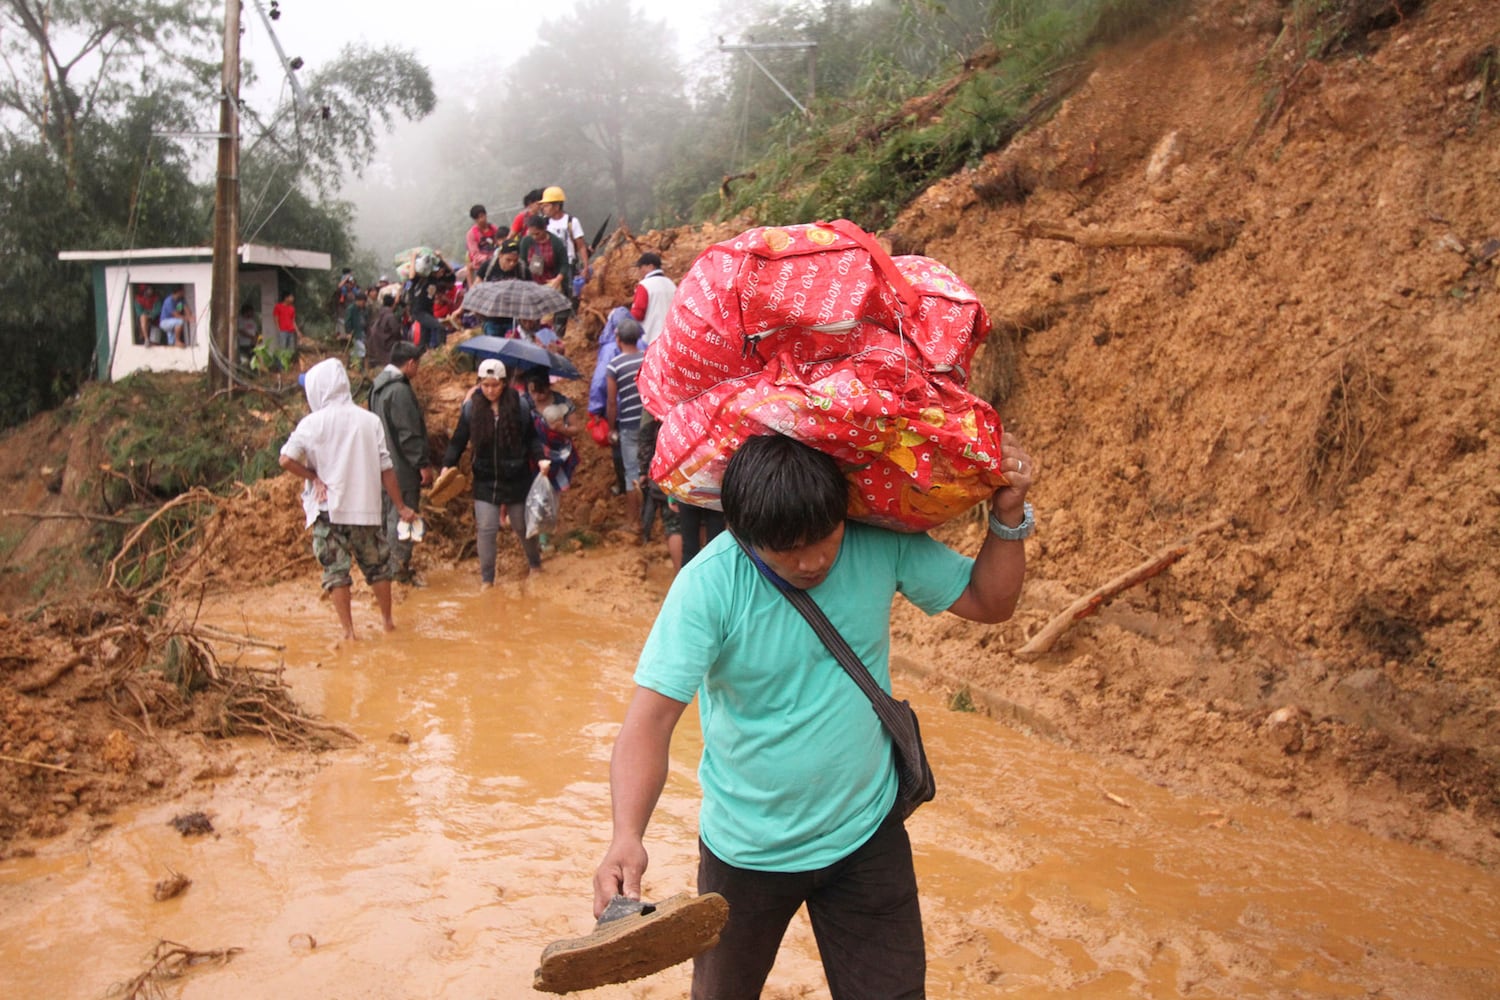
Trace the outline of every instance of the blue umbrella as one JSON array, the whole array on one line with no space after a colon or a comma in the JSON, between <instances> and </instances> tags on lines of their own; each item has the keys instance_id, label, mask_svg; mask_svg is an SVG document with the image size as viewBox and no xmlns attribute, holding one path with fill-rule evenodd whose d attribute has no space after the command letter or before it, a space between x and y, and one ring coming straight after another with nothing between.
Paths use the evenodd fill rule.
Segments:
<instances>
[{"instance_id":1,"label":"blue umbrella","mask_svg":"<svg viewBox=\"0 0 1500 1000\"><path fill-rule=\"evenodd\" d=\"M524 368L546 368L554 376L567 379L580 378L582 374L569 359L532 341L516 338L505 338L488 335L477 335L457 345L458 349L472 354L481 359L493 358L501 360L509 366L518 366Z\"/></svg>"}]
</instances>

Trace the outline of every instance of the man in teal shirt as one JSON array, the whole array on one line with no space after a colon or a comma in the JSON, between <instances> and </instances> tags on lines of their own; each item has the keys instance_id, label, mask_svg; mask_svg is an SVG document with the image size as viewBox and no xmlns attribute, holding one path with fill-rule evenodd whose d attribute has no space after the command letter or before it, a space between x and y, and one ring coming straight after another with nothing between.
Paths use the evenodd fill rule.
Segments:
<instances>
[{"instance_id":1,"label":"man in teal shirt","mask_svg":"<svg viewBox=\"0 0 1500 1000\"><path fill-rule=\"evenodd\" d=\"M833 998L840 1000L924 997L925 951L911 848L895 801L897 783L890 739L865 697L766 573L726 532L683 569L671 587L640 657L633 698L616 743L611 768L614 837L594 879L596 916L617 893L637 899L647 862L643 835L666 779L670 737L687 704L698 696L702 731L699 893L718 892L728 900L731 914L717 945L694 960L694 1000L758 997L792 915L806 902ZM1009 619L1019 598L1025 569L1023 540L1030 531L1031 461L1011 435L1004 437L1002 470L1011 481L992 497L991 531L973 560L921 534L900 534L845 520L848 484L832 458L784 436L753 437L729 460L720 495L728 526L783 583L808 591L885 690L889 691L890 606L898 591L929 614L945 611L988 624Z\"/></svg>"}]
</instances>

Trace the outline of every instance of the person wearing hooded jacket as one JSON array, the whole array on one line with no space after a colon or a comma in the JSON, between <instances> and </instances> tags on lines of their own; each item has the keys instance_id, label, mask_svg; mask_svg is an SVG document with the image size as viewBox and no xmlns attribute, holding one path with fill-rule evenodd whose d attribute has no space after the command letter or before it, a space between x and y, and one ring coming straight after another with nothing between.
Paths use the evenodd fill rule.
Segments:
<instances>
[{"instance_id":1,"label":"person wearing hooded jacket","mask_svg":"<svg viewBox=\"0 0 1500 1000\"><path fill-rule=\"evenodd\" d=\"M421 488L432 484L433 470L429 457L428 435L424 415L410 380L416 374L422 352L417 345L402 341L393 346L389 362L376 376L370 395L370 410L379 417L386 432L387 442L403 501L414 510L419 508ZM414 543L398 536L396 507L387 500L383 520L386 529L392 574L397 583L413 584L417 581L410 565Z\"/></svg>"},{"instance_id":2,"label":"person wearing hooded jacket","mask_svg":"<svg viewBox=\"0 0 1500 1000\"><path fill-rule=\"evenodd\" d=\"M615 332L620 322L633 318L630 307L621 305L614 308L609 315L597 341L598 347L594 371L590 384L588 407L590 419L606 426L608 364L620 351ZM626 487L623 459L618 439L610 444L614 474L612 492L616 495L623 495Z\"/></svg>"},{"instance_id":3,"label":"person wearing hooded jacket","mask_svg":"<svg viewBox=\"0 0 1500 1000\"><path fill-rule=\"evenodd\" d=\"M391 294L383 292L368 334L366 348L366 364L383 367L389 362L392 350L397 343L402 342L401 324L395 313L395 297Z\"/></svg>"},{"instance_id":4,"label":"person wearing hooded jacket","mask_svg":"<svg viewBox=\"0 0 1500 1000\"><path fill-rule=\"evenodd\" d=\"M280 467L304 480L302 500L307 526L313 528L313 550L322 568L322 587L329 592L346 639L355 639L351 602L352 566L356 562L374 592L386 632L393 630L389 553L382 517L382 489L396 507L399 520L410 522L417 514L402 499L381 419L353 402L347 373L340 359L329 358L312 367L302 378L311 413L302 418L280 451Z\"/></svg>"},{"instance_id":5,"label":"person wearing hooded jacket","mask_svg":"<svg viewBox=\"0 0 1500 1000\"><path fill-rule=\"evenodd\" d=\"M477 546L482 587L489 588L494 582L497 557L497 536L503 520L508 521L522 545L531 572L538 572L541 568L539 538L525 536L525 500L539 462L544 459L543 445L520 394L510 385L504 364L496 359L487 359L478 366L479 383L462 404L458 423L443 458L443 471L456 465L472 440L472 475Z\"/></svg>"}]
</instances>

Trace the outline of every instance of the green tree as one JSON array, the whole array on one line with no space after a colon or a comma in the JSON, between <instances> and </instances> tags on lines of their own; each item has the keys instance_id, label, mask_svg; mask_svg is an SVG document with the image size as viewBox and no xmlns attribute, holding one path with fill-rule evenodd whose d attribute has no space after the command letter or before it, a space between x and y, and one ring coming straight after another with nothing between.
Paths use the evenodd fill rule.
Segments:
<instances>
[{"instance_id":1,"label":"green tree","mask_svg":"<svg viewBox=\"0 0 1500 1000\"><path fill-rule=\"evenodd\" d=\"M430 73L410 51L394 47L373 48L365 45L347 45L331 63L314 71L305 89L305 102L298 103L295 92L267 123L259 123L261 135L247 150L245 158L294 167L296 176L312 185L318 195L335 193L348 176L358 176L376 155L378 140L402 119L417 121L431 113L437 102Z\"/></svg>"},{"instance_id":2,"label":"green tree","mask_svg":"<svg viewBox=\"0 0 1500 1000\"><path fill-rule=\"evenodd\" d=\"M9 426L65 399L91 371L94 333L92 288L86 268L57 261L59 248L125 248L168 245L207 245L211 238L213 191L193 178L196 149L188 149L169 133L197 130L216 117L217 65L194 60L187 52L217 52L221 3L201 0L0 0L0 236L0 343L8 362L0 368L0 426ZM435 101L427 71L407 52L354 48L313 75L302 112L275 116L260 130L252 116L243 168L244 237L329 250L347 260L353 249L349 206L335 198L340 178L370 162L381 127L429 112Z\"/></svg>"},{"instance_id":3,"label":"green tree","mask_svg":"<svg viewBox=\"0 0 1500 1000\"><path fill-rule=\"evenodd\" d=\"M505 155L522 175L567 186L570 204L590 214L612 213L615 219L641 220L653 214L652 184L687 113L682 70L674 54L672 31L665 22L650 20L636 11L628 0L582 0L569 14L543 25L540 43L523 56L510 71L508 88L499 92L496 108Z\"/></svg>"},{"instance_id":4,"label":"green tree","mask_svg":"<svg viewBox=\"0 0 1500 1000\"><path fill-rule=\"evenodd\" d=\"M70 188L75 178L79 149L91 149L81 138L91 124L121 117L134 101L166 89L167 81L204 80L212 77L213 66L193 58L193 51L214 50L215 20L205 0L3 0L0 4L0 50L10 74L0 80L0 107L15 113L33 138L45 143L60 161ZM20 137L13 118L5 122L10 136Z\"/></svg>"},{"instance_id":5,"label":"green tree","mask_svg":"<svg viewBox=\"0 0 1500 1000\"><path fill-rule=\"evenodd\" d=\"M351 265L357 252L352 234L353 206L337 196L347 179L359 176L375 157L381 137L402 120L418 121L434 111L436 98L430 73L410 51L394 47L345 46L333 61L313 72L301 100L294 94L265 122L257 121L247 134L258 134L242 154L242 239L316 248L332 254L337 265ZM338 277L336 272L310 277L307 301L324 302L330 297Z\"/></svg>"}]
</instances>

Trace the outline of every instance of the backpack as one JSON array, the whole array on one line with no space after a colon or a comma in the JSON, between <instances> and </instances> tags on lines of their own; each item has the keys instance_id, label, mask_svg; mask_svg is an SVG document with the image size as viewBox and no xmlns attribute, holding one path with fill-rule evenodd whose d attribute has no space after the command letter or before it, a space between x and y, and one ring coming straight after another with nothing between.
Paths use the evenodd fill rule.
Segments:
<instances>
[{"instance_id":1,"label":"backpack","mask_svg":"<svg viewBox=\"0 0 1500 1000\"><path fill-rule=\"evenodd\" d=\"M560 238L564 244L567 256L569 271L577 271L577 251L575 238L572 232L572 226L575 220L573 216L565 212L559 221L563 223L563 231ZM551 223L549 219L549 232Z\"/></svg>"}]
</instances>

